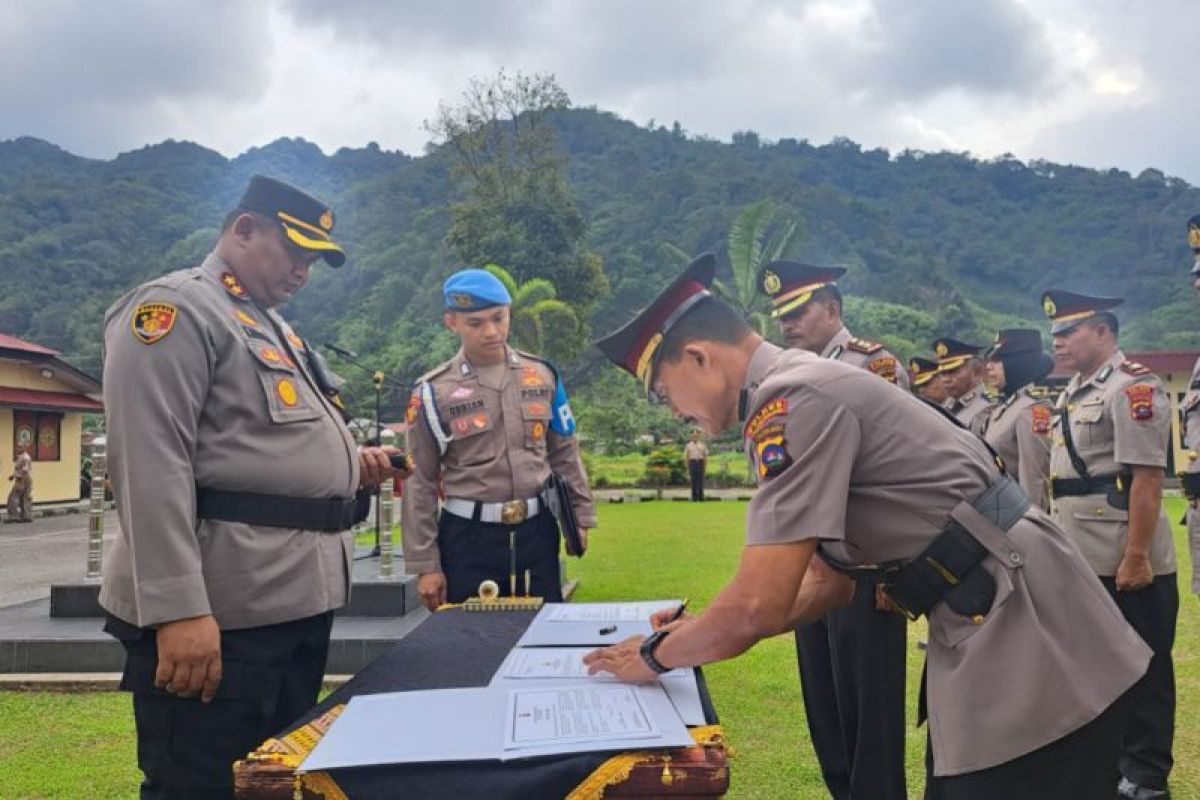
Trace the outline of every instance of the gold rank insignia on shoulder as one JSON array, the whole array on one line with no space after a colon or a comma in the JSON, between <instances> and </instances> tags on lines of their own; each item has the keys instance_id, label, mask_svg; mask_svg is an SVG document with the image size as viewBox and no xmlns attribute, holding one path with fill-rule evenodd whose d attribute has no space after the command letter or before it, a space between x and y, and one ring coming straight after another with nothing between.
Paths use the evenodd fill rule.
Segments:
<instances>
[{"instance_id":1,"label":"gold rank insignia on shoulder","mask_svg":"<svg viewBox=\"0 0 1200 800\"><path fill-rule=\"evenodd\" d=\"M1121 369L1128 374L1135 376L1143 376L1151 373L1151 370L1145 366L1139 363L1127 360L1122 362Z\"/></svg>"},{"instance_id":2,"label":"gold rank insignia on shoulder","mask_svg":"<svg viewBox=\"0 0 1200 800\"><path fill-rule=\"evenodd\" d=\"M231 272L226 271L221 274L220 279L227 292L232 296L239 299L246 299L247 293L238 280Z\"/></svg>"},{"instance_id":3,"label":"gold rank insignia on shoulder","mask_svg":"<svg viewBox=\"0 0 1200 800\"><path fill-rule=\"evenodd\" d=\"M287 378L280 378L276 384L276 391L279 398L284 405L289 408L294 407L298 401L298 396L296 388L293 382Z\"/></svg>"},{"instance_id":4,"label":"gold rank insignia on shoulder","mask_svg":"<svg viewBox=\"0 0 1200 800\"><path fill-rule=\"evenodd\" d=\"M165 338L171 331L177 318L177 310L175 306L167 303L145 303L140 305L135 309L131 322L131 329L136 339L146 345L153 345Z\"/></svg>"},{"instance_id":5,"label":"gold rank insignia on shoulder","mask_svg":"<svg viewBox=\"0 0 1200 800\"><path fill-rule=\"evenodd\" d=\"M854 351L863 354L873 354L884 348L882 344L863 339L853 338L848 343L849 348Z\"/></svg>"},{"instance_id":6,"label":"gold rank insignia on shoulder","mask_svg":"<svg viewBox=\"0 0 1200 800\"><path fill-rule=\"evenodd\" d=\"M234 317L240 322L245 325L255 328L259 327L259 322L254 316L240 309L236 309L234 312Z\"/></svg>"}]
</instances>

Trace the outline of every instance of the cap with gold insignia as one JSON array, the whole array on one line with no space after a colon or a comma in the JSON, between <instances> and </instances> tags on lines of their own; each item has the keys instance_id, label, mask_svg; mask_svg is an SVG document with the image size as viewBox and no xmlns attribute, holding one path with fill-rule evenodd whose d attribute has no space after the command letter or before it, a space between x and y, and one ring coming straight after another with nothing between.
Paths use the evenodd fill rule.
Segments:
<instances>
[{"instance_id":1,"label":"cap with gold insignia","mask_svg":"<svg viewBox=\"0 0 1200 800\"><path fill-rule=\"evenodd\" d=\"M1048 318L1052 321L1051 334L1056 335L1067 332L1085 320L1115 307L1123 302L1123 298L1091 296L1060 290L1049 290L1042 295L1043 310Z\"/></svg>"},{"instance_id":2,"label":"cap with gold insignia","mask_svg":"<svg viewBox=\"0 0 1200 800\"><path fill-rule=\"evenodd\" d=\"M938 365L938 371L944 372L956 369L973 357L977 357L984 348L980 346L974 345L949 337L943 337L934 341L933 346Z\"/></svg>"},{"instance_id":3,"label":"cap with gold insignia","mask_svg":"<svg viewBox=\"0 0 1200 800\"><path fill-rule=\"evenodd\" d=\"M921 357L915 357L909 360L910 382L913 387L920 387L931 381L938 371L938 365L936 361Z\"/></svg>"},{"instance_id":4,"label":"cap with gold insignia","mask_svg":"<svg viewBox=\"0 0 1200 800\"><path fill-rule=\"evenodd\" d=\"M769 263L760 270L757 283L760 290L769 296L771 308L770 314L771 318L784 318L798 313L810 301L817 290L832 285L847 271L843 268L818 266L785 260L777 260Z\"/></svg>"},{"instance_id":5,"label":"cap with gold insignia","mask_svg":"<svg viewBox=\"0 0 1200 800\"><path fill-rule=\"evenodd\" d=\"M1195 215L1190 218L1187 223L1188 233L1188 243L1195 256L1192 268L1190 274L1193 278L1200 277L1200 215Z\"/></svg>"},{"instance_id":6,"label":"cap with gold insignia","mask_svg":"<svg viewBox=\"0 0 1200 800\"><path fill-rule=\"evenodd\" d=\"M664 337L686 314L711 295L709 288L714 278L716 259L711 253L705 253L694 260L675 281L658 295L651 303L624 326L594 344L614 363L640 380L653 400L651 389L656 356Z\"/></svg>"},{"instance_id":7,"label":"cap with gold insignia","mask_svg":"<svg viewBox=\"0 0 1200 800\"><path fill-rule=\"evenodd\" d=\"M1034 329L1002 329L998 333L994 343L987 350L982 357L988 360L996 360L1013 356L1043 353L1040 332Z\"/></svg>"},{"instance_id":8,"label":"cap with gold insignia","mask_svg":"<svg viewBox=\"0 0 1200 800\"><path fill-rule=\"evenodd\" d=\"M513 302L509 291L498 277L485 269L472 268L458 271L445 280L443 287L445 308L450 311L472 312L503 305L509 305Z\"/></svg>"},{"instance_id":9,"label":"cap with gold insignia","mask_svg":"<svg viewBox=\"0 0 1200 800\"><path fill-rule=\"evenodd\" d=\"M254 175L251 180L237 207L243 210L255 212L280 223L289 241L303 249L318 252L325 261L334 267L340 267L345 261L345 252L331 237L334 221L333 212L327 205L305 193L281 181L261 175Z\"/></svg>"}]
</instances>

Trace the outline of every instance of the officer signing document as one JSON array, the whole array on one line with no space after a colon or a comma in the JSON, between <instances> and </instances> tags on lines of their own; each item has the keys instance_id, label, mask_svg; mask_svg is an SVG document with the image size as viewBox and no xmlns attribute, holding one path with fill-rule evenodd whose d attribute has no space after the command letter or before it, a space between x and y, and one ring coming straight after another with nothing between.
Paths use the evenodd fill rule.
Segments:
<instances>
[{"instance_id":1,"label":"officer signing document","mask_svg":"<svg viewBox=\"0 0 1200 800\"><path fill-rule=\"evenodd\" d=\"M256 176L224 223L217 245L201 266L161 276L125 294L108 310L105 321L104 401L107 418L109 465L122 530L106 560L100 602L109 614L105 629L121 641L128 655L120 687L132 693L144 798L231 797L233 764L316 702L326 661L333 611L349 599L352 543L347 530L365 514L369 500L362 491L396 475L383 449L358 449L344 422L335 390L308 345L274 309L304 287L316 259L339 268L346 256L331 236L335 216L325 204L277 180Z\"/></svg>"},{"instance_id":2,"label":"officer signing document","mask_svg":"<svg viewBox=\"0 0 1200 800\"><path fill-rule=\"evenodd\" d=\"M851 601L857 578L875 578L898 607L930 620L926 686L919 711L929 726L927 798L1112 798L1125 712L1123 697L1147 669L1151 654L1068 537L1000 467L981 440L931 407L856 367L767 343L709 290L716 259L703 255L627 325L597 344L608 358L638 378L650 394L713 435L737 424L760 488L748 507L746 543L737 573L701 615L668 624L665 615L655 615L656 632L589 654L589 669L643 683L672 668L736 657L760 639L789 631Z\"/></svg>"}]
</instances>

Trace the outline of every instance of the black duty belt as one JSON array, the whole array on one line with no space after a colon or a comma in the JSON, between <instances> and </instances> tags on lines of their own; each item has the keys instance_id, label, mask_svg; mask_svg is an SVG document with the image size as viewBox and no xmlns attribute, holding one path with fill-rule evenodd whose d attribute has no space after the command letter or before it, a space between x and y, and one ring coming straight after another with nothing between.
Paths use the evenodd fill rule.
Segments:
<instances>
[{"instance_id":1,"label":"black duty belt","mask_svg":"<svg viewBox=\"0 0 1200 800\"><path fill-rule=\"evenodd\" d=\"M254 525L335 533L347 530L368 516L370 504L370 494L362 491L352 498L329 498L319 499L213 489L197 487L197 514L198 518L244 523Z\"/></svg>"},{"instance_id":2,"label":"black duty belt","mask_svg":"<svg viewBox=\"0 0 1200 800\"><path fill-rule=\"evenodd\" d=\"M861 568L838 564L821 555L832 567L856 578L871 578L881 583L887 596L912 620L926 613L944 599L955 612L965 616L981 619L990 609L995 592L994 580L981 563L989 553L982 543L953 518L943 530L917 557L906 563ZM1007 475L1002 475L972 503L973 508L1003 531L1007 531L1029 508L1031 500L1019 484Z\"/></svg>"},{"instance_id":3,"label":"black duty belt","mask_svg":"<svg viewBox=\"0 0 1200 800\"><path fill-rule=\"evenodd\" d=\"M1051 492L1054 497L1084 496L1098 494L1106 494L1113 491L1124 492L1128 489L1128 477L1115 473L1091 476L1087 478L1052 478L1051 483Z\"/></svg>"}]
</instances>

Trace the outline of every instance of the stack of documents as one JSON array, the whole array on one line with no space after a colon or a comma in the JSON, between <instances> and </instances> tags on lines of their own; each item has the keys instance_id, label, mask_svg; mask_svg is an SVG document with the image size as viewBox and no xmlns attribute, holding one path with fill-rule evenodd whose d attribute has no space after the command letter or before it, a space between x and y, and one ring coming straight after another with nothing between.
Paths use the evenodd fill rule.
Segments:
<instances>
[{"instance_id":1,"label":"stack of documents","mask_svg":"<svg viewBox=\"0 0 1200 800\"><path fill-rule=\"evenodd\" d=\"M492 678L488 687L390 693L355 697L299 768L308 771L386 764L515 759L572 753L689 746L694 744L685 726L706 724L694 668L671 670L652 685L627 685L604 673L589 677L582 658L595 647L619 642L629 636L650 634L649 615L663 608L679 608L678 599L631 603L546 604ZM421 724L396 725L396 720L421 720Z\"/></svg>"}]
</instances>

